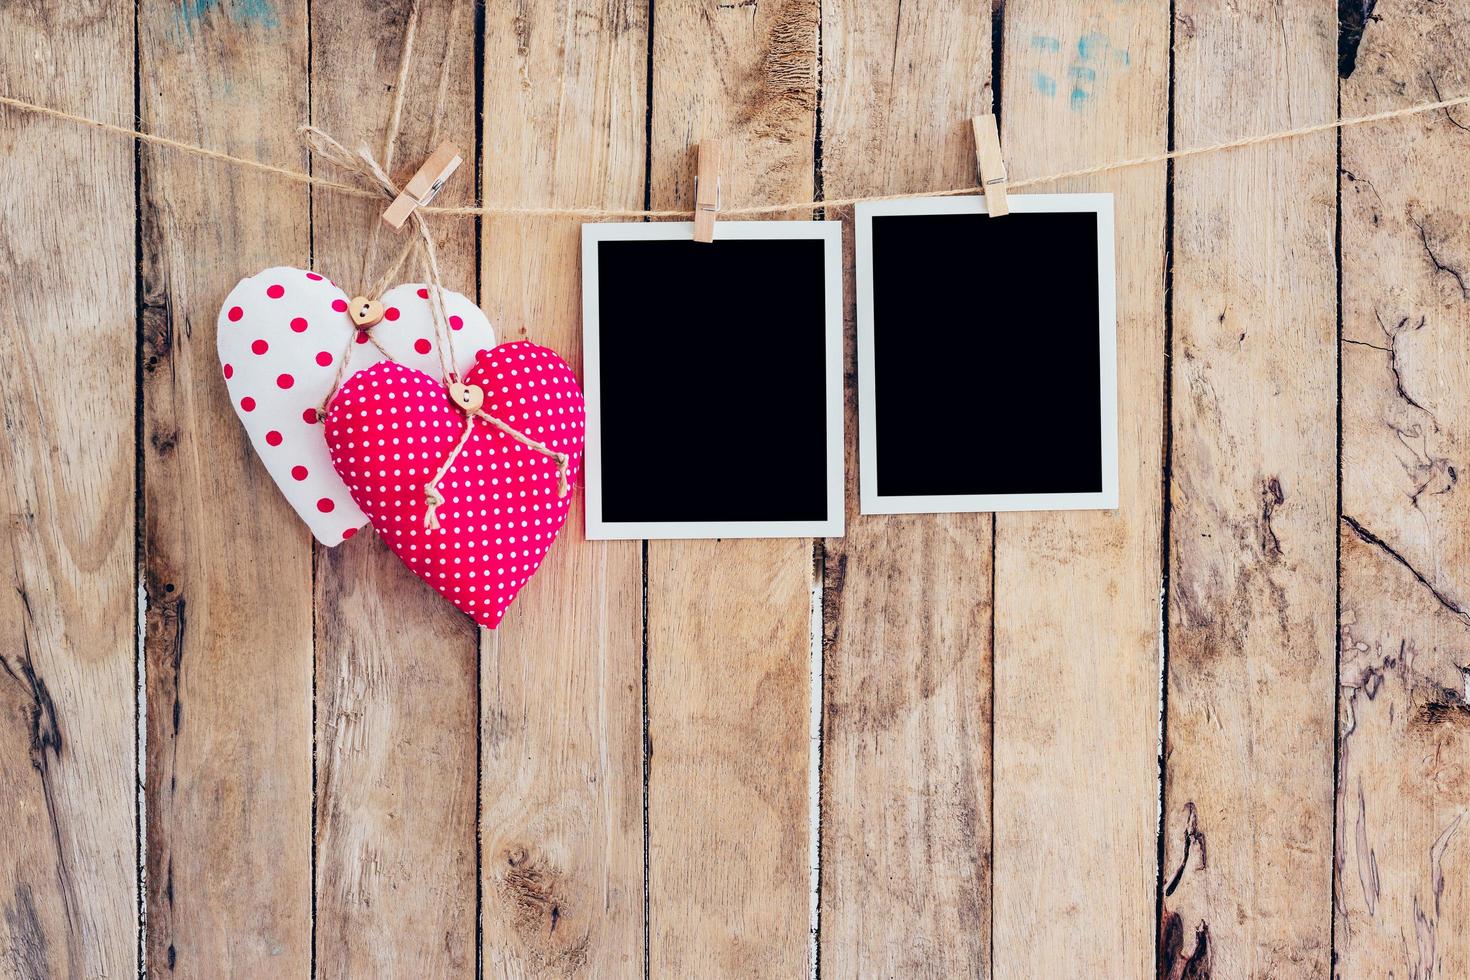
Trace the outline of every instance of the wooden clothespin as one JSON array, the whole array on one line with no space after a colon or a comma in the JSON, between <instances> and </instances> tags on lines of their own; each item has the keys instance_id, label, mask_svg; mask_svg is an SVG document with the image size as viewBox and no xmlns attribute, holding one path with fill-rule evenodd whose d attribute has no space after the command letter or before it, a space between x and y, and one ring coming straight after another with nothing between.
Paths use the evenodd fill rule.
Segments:
<instances>
[{"instance_id":1,"label":"wooden clothespin","mask_svg":"<svg viewBox=\"0 0 1470 980\"><path fill-rule=\"evenodd\" d=\"M703 140L698 145L695 184L695 208L693 241L707 243L713 242L715 220L722 207L723 185L722 165L723 149L722 142L718 140Z\"/></svg>"},{"instance_id":2,"label":"wooden clothespin","mask_svg":"<svg viewBox=\"0 0 1470 980\"><path fill-rule=\"evenodd\" d=\"M460 151L452 143L443 142L426 160L383 214L382 219L394 229L401 229L415 208L430 203L462 162Z\"/></svg>"},{"instance_id":3,"label":"wooden clothespin","mask_svg":"<svg viewBox=\"0 0 1470 980\"><path fill-rule=\"evenodd\" d=\"M976 153L982 187L986 201L988 216L993 217L1003 216L1009 213L1006 187L1008 175L1001 151L997 119L992 113L973 117L972 122L974 132Z\"/></svg>"}]
</instances>

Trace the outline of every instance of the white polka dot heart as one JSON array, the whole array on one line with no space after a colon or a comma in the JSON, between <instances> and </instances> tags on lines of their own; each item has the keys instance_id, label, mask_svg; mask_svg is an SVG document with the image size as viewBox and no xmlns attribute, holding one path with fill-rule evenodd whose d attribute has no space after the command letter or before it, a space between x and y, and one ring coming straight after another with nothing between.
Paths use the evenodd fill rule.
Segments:
<instances>
[{"instance_id":1,"label":"white polka dot heart","mask_svg":"<svg viewBox=\"0 0 1470 980\"><path fill-rule=\"evenodd\" d=\"M405 283L389 290L382 296L383 318L368 331L359 330L350 317L348 294L315 272L278 266L242 280L229 294L219 314L217 340L222 372L232 401L255 450L287 500L322 544L335 547L368 521L333 468L316 412L338 378L341 359L347 351L347 376L385 360L379 345L398 363L439 376L441 371L426 285ZM457 372L470 369L479 352L495 347L494 331L481 310L464 295L446 290L443 294Z\"/></svg>"},{"instance_id":2,"label":"white polka dot heart","mask_svg":"<svg viewBox=\"0 0 1470 980\"><path fill-rule=\"evenodd\" d=\"M483 626L493 629L538 567L567 518L572 495L560 493L558 462L506 433L479 415L469 416L456 407L437 372L425 373L404 364L384 362L353 375L333 398L324 428L333 461L357 505L369 516L378 535L420 578ZM568 455L566 478L574 486L582 461L585 415L583 395L570 367L550 349L520 340L484 351L461 381L483 392L483 411L550 450ZM445 462L435 527L428 526L426 489ZM463 450L449 458L463 437Z\"/></svg>"}]
</instances>

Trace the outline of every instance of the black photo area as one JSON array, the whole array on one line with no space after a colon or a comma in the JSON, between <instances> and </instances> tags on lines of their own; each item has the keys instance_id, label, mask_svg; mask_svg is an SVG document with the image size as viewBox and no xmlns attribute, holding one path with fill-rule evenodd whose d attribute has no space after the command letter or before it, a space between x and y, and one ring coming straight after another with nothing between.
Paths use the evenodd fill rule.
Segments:
<instances>
[{"instance_id":1,"label":"black photo area","mask_svg":"<svg viewBox=\"0 0 1470 980\"><path fill-rule=\"evenodd\" d=\"M995 219L982 214L873 216L871 233L873 362L878 495L899 496L1098 492L1102 490L1097 215L1093 212L1012 214Z\"/></svg>"},{"instance_id":2,"label":"black photo area","mask_svg":"<svg viewBox=\"0 0 1470 980\"><path fill-rule=\"evenodd\" d=\"M824 520L827 516L825 380L825 243L819 239L717 240L711 244L682 240L605 241L598 243L599 370L603 513L604 522L712 522Z\"/></svg>"}]
</instances>

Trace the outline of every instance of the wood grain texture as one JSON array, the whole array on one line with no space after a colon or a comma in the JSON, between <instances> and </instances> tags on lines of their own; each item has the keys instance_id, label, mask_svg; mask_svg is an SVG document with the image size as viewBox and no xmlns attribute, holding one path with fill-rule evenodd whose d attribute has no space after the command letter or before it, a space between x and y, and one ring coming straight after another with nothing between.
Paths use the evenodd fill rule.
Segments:
<instances>
[{"instance_id":1,"label":"wood grain texture","mask_svg":"<svg viewBox=\"0 0 1470 980\"><path fill-rule=\"evenodd\" d=\"M994 968L997 976L1141 978L1152 973L1156 882L1161 582L1162 576L1160 472L1164 430L1164 250L1166 169L1160 164L1035 190L1112 192L1116 220L1119 456L1120 506L1117 510L997 514L995 552L995 847ZM1020 0L1005 6L1002 136L1012 173L1024 175L1159 152L1167 147L1169 16L1163 5L1122 5L1109 0Z\"/></svg>"},{"instance_id":2,"label":"wood grain texture","mask_svg":"<svg viewBox=\"0 0 1470 980\"><path fill-rule=\"evenodd\" d=\"M858 516L856 395L852 278L847 280L847 536L826 542L823 583L824 677L821 940L822 974L829 977L987 976L990 956L990 519L989 515ZM990 109L991 17L983 4L906 7L898 2L823 4L823 190L831 197L960 186L976 179L970 116ZM849 270L853 239L850 219L843 230Z\"/></svg>"},{"instance_id":3,"label":"wood grain texture","mask_svg":"<svg viewBox=\"0 0 1470 980\"><path fill-rule=\"evenodd\" d=\"M476 965L476 627L416 577L369 529L334 549L316 546L316 947L318 975L325 977L469 977ZM311 6L312 122L350 147L364 141L386 163L384 142L406 34L410 4L378 10L348 0L314 0ZM418 5L418 23L392 172L401 185L444 138L453 141L468 161L476 155L475 89L461 80L474 77L473 14L462 1L455 20L454 0L426 0ZM393 234L385 225L369 253L370 232L379 221L383 205L322 192L312 199L314 265L354 295L376 280L411 230ZM434 225L445 287L474 296L476 276L474 220L447 218ZM464 203L474 198L473 168L466 167L449 180L437 203ZM433 115L442 64L452 73L445 111L437 126ZM398 281L425 281L424 271L411 262ZM317 160L318 172L336 173L331 165Z\"/></svg>"},{"instance_id":4,"label":"wood grain texture","mask_svg":"<svg viewBox=\"0 0 1470 980\"><path fill-rule=\"evenodd\" d=\"M1440 113L1343 132L1341 165L1343 389L1340 672L1336 862L1337 968L1343 978L1383 974L1426 979L1470 975L1470 865L1466 858L1470 781L1463 763L1470 751L1470 708L1466 704L1470 641L1470 540L1464 532L1470 512L1460 480L1470 448L1470 297L1464 277L1470 258L1467 149L1470 144L1464 113ZM1460 10L1409 0L1383 0L1363 37L1353 72L1341 82L1342 110L1359 113L1457 95L1470 88L1470 32Z\"/></svg>"},{"instance_id":5,"label":"wood grain texture","mask_svg":"<svg viewBox=\"0 0 1470 980\"><path fill-rule=\"evenodd\" d=\"M1169 978L1197 970L1220 977L1322 976L1329 972L1331 915L1331 829L1324 816L1332 802L1336 514L1335 139L1328 134L1184 161L1175 170L1172 383L1171 562L1164 807L1165 857L1159 969ZM1217 4L1191 1L1178 4L1175 31L1175 140L1180 147L1331 119L1335 116L1336 6L1330 2Z\"/></svg>"},{"instance_id":6,"label":"wood grain texture","mask_svg":"<svg viewBox=\"0 0 1470 980\"><path fill-rule=\"evenodd\" d=\"M673 976L795 976L806 972L809 956L809 729L813 550L810 539L650 542L647 547L650 958L653 974ZM691 207L695 166L693 145L703 138L723 138L729 202L805 198L812 194L816 115L818 2L810 0L731 4L707 0L673 0L656 6L653 28L651 207Z\"/></svg>"},{"instance_id":7,"label":"wood grain texture","mask_svg":"<svg viewBox=\"0 0 1470 980\"><path fill-rule=\"evenodd\" d=\"M229 402L216 352L215 323L222 300L237 281L268 266L309 261L306 192L262 176L147 148L142 153L144 587L146 591L147 719L148 968L158 976L303 975L310 967L312 614L310 536L260 465ZM307 162L293 131L307 116L305 5L285 3L269 8L210 7L152 2L139 9L141 122L148 131L299 169Z\"/></svg>"},{"instance_id":8,"label":"wood grain texture","mask_svg":"<svg viewBox=\"0 0 1470 980\"><path fill-rule=\"evenodd\" d=\"M21 978L128 976L137 961L136 734L134 535L135 294L133 157L129 144L33 116L0 110L0 154L6 172L0 186L0 461L7 569L0 624L6 639L0 662L0 975ZM9 4L0 9L0 91L126 126L133 100L131 7L103 2L84 8Z\"/></svg>"},{"instance_id":9,"label":"wood grain texture","mask_svg":"<svg viewBox=\"0 0 1470 980\"><path fill-rule=\"evenodd\" d=\"M643 965L642 556L638 542L587 542L579 487L561 536L497 630L482 632L481 717L483 960L486 977L619 977L640 975ZM638 207L643 200L648 26L647 5L619 0L569 0L515 9L487 6L485 25L485 141L482 195L491 202ZM578 222L494 219L484 223L482 243L482 302L504 341L529 339L557 350L582 375Z\"/></svg>"}]
</instances>

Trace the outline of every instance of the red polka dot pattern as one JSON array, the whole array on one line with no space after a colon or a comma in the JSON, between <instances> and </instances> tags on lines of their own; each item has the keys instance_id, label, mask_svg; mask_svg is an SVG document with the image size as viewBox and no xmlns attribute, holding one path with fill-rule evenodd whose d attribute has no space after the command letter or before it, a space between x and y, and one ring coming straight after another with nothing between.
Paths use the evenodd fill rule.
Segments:
<instances>
[{"instance_id":1,"label":"red polka dot pattern","mask_svg":"<svg viewBox=\"0 0 1470 980\"><path fill-rule=\"evenodd\" d=\"M427 529L425 488L463 432L465 416L452 406L441 380L399 364L382 363L352 376L331 405L324 428L333 464L387 546L428 584L481 625L494 629L540 564L567 517L572 496L557 497L558 480L555 462L479 419L463 450L438 486L445 502L437 508L438 530ZM492 348L462 379L485 390L484 410L551 448L571 454L568 478L574 486L582 463L585 416L583 396L570 367L552 351L524 340Z\"/></svg>"},{"instance_id":2,"label":"red polka dot pattern","mask_svg":"<svg viewBox=\"0 0 1470 980\"><path fill-rule=\"evenodd\" d=\"M368 521L333 468L316 407L324 402L346 351L345 378L385 359L375 343L351 344L350 339L369 340L369 333L356 330L348 315L349 303L344 291L318 274L278 266L240 281L222 304L217 322L217 341L224 382L254 450L289 503L322 543L333 547L344 539L344 531ZM415 342L435 338L429 303L417 295L423 284L411 283L392 288L381 298L398 312L398 321L373 328L371 335L395 360L438 377L442 370L437 349L421 355ZM454 364L461 373L473 367L476 347L494 346L494 334L482 312L465 296L445 291L446 313L464 318L464 332L455 334ZM331 511L318 510L318 500L331 500Z\"/></svg>"}]
</instances>

